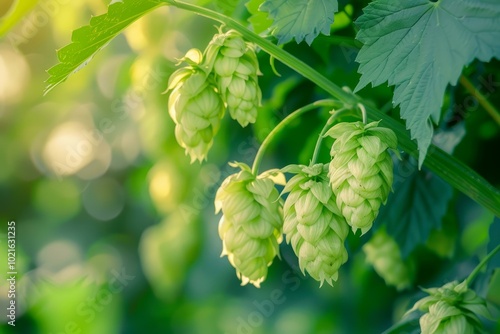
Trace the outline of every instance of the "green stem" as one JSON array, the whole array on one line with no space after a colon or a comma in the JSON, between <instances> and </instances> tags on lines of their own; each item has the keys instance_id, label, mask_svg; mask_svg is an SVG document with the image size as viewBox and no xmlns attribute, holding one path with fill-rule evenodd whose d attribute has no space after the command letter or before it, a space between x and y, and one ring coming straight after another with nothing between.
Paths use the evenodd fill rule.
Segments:
<instances>
[{"instance_id":1,"label":"green stem","mask_svg":"<svg viewBox=\"0 0 500 334\"><path fill-rule=\"evenodd\" d=\"M499 251L500 251L500 245L499 245L495 248L489 253L486 256L475 268L470 274L467 278L466 281L467 286L471 286L470 285L478 274L484 265Z\"/></svg>"},{"instance_id":2,"label":"green stem","mask_svg":"<svg viewBox=\"0 0 500 334\"><path fill-rule=\"evenodd\" d=\"M211 19L220 22L242 34L245 39L258 45L261 49L314 83L331 95L344 103L345 107L355 107L357 103L363 103L362 98L352 93L345 91L305 63L267 40L252 32L235 20L217 12L191 4L173 0L163 0L167 3L177 7ZM491 185L473 170L452 156L431 144L425 160L424 165L448 183L500 217L500 191ZM372 107L366 106L368 122L382 120L382 125L390 128L396 133L400 148L418 158L418 150L416 144L410 137L407 130L400 122Z\"/></svg>"},{"instance_id":3,"label":"green stem","mask_svg":"<svg viewBox=\"0 0 500 334\"><path fill-rule=\"evenodd\" d=\"M314 150L312 159L311 160L311 165L314 165L318 159L319 152L321 147L321 143L323 142L323 137L328 129L329 129L331 124L332 124L334 116L332 115L328 120L323 128L319 134L318 139L316 142L316 146L314 146Z\"/></svg>"},{"instance_id":4,"label":"green stem","mask_svg":"<svg viewBox=\"0 0 500 334\"><path fill-rule=\"evenodd\" d=\"M286 117L269 133L260 146L253 163L252 168L253 175L257 175L261 162L266 151L270 144L279 132L280 132L285 128L293 121L303 114L311 110L313 110L319 107L334 107L339 105L339 101L326 99L327 100L320 100L307 105L298 109L294 111Z\"/></svg>"},{"instance_id":5,"label":"green stem","mask_svg":"<svg viewBox=\"0 0 500 334\"><path fill-rule=\"evenodd\" d=\"M499 126L500 124L500 113L487 99L479 90L475 88L468 78L462 75L459 80L462 86L473 96L477 99L479 103L490 115Z\"/></svg>"},{"instance_id":6,"label":"green stem","mask_svg":"<svg viewBox=\"0 0 500 334\"><path fill-rule=\"evenodd\" d=\"M324 136L327 131L331 126L333 122L346 112L350 113L352 111L345 108L341 108L341 109L335 111L327 121L320 133L317 140L311 161L311 165L312 165L316 164L319 153Z\"/></svg>"},{"instance_id":7,"label":"green stem","mask_svg":"<svg viewBox=\"0 0 500 334\"><path fill-rule=\"evenodd\" d=\"M313 154L311 161L311 165L317 164L316 163L319 153L323 139L324 135L330 127L331 123L333 122L334 116L333 114L328 120L324 126L319 134L317 142L316 142Z\"/></svg>"},{"instance_id":8,"label":"green stem","mask_svg":"<svg viewBox=\"0 0 500 334\"><path fill-rule=\"evenodd\" d=\"M366 110L363 104L362 103L358 103L357 106L360 110L362 115L362 121L365 126L367 123L367 115Z\"/></svg>"}]
</instances>

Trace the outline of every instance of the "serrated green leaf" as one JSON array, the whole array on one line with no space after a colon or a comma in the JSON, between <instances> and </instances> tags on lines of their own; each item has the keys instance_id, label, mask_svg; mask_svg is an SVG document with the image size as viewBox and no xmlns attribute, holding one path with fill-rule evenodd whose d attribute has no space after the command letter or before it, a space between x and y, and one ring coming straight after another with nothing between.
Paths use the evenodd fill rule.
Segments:
<instances>
[{"instance_id":1,"label":"serrated green leaf","mask_svg":"<svg viewBox=\"0 0 500 334\"><path fill-rule=\"evenodd\" d=\"M259 6L265 1L263 0L251 0L246 3L246 7L251 15L248 19L252 26L255 33L259 34L267 30L271 25L273 21L269 19L267 13L259 10Z\"/></svg>"},{"instance_id":2,"label":"serrated green leaf","mask_svg":"<svg viewBox=\"0 0 500 334\"><path fill-rule=\"evenodd\" d=\"M2 36L6 33L22 19L33 7L37 4L38 0L18 0L13 2L10 9L0 20L0 36Z\"/></svg>"},{"instance_id":3,"label":"serrated green leaf","mask_svg":"<svg viewBox=\"0 0 500 334\"><path fill-rule=\"evenodd\" d=\"M267 0L258 8L262 11L266 11L273 20L271 28L273 35L277 37L279 44L285 43L293 39L298 43L304 40L310 45L320 32L328 36L330 32L330 26L334 20L334 13L338 11L338 0Z\"/></svg>"},{"instance_id":4,"label":"serrated green leaf","mask_svg":"<svg viewBox=\"0 0 500 334\"><path fill-rule=\"evenodd\" d=\"M141 17L152 10L167 3L156 0L124 0L110 4L107 13L99 16L92 17L90 21L90 25L82 27L73 31L72 38L72 43L64 47L58 51L58 58L60 63L51 68L47 71L50 76L47 81L47 86L45 90L45 94L64 81L72 74L76 72L86 65L94 56L94 55L104 47L124 29Z\"/></svg>"},{"instance_id":5,"label":"serrated green leaf","mask_svg":"<svg viewBox=\"0 0 500 334\"><path fill-rule=\"evenodd\" d=\"M408 256L413 249L418 245L426 242L432 229L440 228L442 219L446 211L448 203L451 198L453 191L451 186L435 175L425 170L418 170L416 166L416 162L410 159L396 162L395 166L394 185L394 192L390 194L387 204L381 208L377 221L382 224L385 223L387 227L387 233L393 237L399 245L403 257ZM410 175L408 171L412 171Z\"/></svg>"},{"instance_id":6,"label":"serrated green leaf","mask_svg":"<svg viewBox=\"0 0 500 334\"><path fill-rule=\"evenodd\" d=\"M433 133L432 121L437 124L440 119L441 108L447 84L455 85L460 75L462 68L476 58L482 61L488 61L493 57L500 58L500 2L496 0L469 1L465 0L442 0L433 2L428 0L407 0L403 1L379 0L371 2L364 10L364 14L355 22L361 28L356 38L364 44L356 59L360 64L359 72L363 75L354 91L358 91L369 83L375 86L387 81L391 85L395 85L393 104L401 107L401 117L405 119L412 138L417 140L419 151L419 166L423 164Z\"/></svg>"}]
</instances>

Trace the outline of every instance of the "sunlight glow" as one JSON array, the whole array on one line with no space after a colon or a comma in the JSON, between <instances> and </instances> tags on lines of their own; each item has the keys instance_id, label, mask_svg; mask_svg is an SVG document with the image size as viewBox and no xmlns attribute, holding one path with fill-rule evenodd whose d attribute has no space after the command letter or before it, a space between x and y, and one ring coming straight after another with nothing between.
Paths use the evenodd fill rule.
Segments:
<instances>
[{"instance_id":1,"label":"sunlight glow","mask_svg":"<svg viewBox=\"0 0 500 334\"><path fill-rule=\"evenodd\" d=\"M95 147L85 135L92 131L79 122L70 121L62 124L55 128L51 133L47 141L43 150L43 158L47 166L49 166L56 175L60 176L71 175L76 173L92 161L95 156Z\"/></svg>"},{"instance_id":2,"label":"sunlight glow","mask_svg":"<svg viewBox=\"0 0 500 334\"><path fill-rule=\"evenodd\" d=\"M20 100L26 86L29 82L30 76L30 70L27 62L24 56L7 47L0 44L0 106L14 103ZM0 117L2 117L5 112L1 106L0 109Z\"/></svg>"}]
</instances>

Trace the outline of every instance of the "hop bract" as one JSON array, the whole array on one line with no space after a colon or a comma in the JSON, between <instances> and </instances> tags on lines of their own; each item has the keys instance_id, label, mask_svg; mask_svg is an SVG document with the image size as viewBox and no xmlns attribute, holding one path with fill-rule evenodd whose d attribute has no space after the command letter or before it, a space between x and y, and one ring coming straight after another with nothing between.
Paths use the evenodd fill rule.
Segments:
<instances>
[{"instance_id":1,"label":"hop bract","mask_svg":"<svg viewBox=\"0 0 500 334\"><path fill-rule=\"evenodd\" d=\"M216 213L222 210L223 215L219 223L219 235L223 242L222 256L227 255L230 263L236 270L237 275L242 281L242 286L250 282L257 287L266 279L268 268L279 251L278 246L282 240L282 227L283 223L282 210L279 198L279 194L275 187L275 183L267 173L256 177L247 165L241 163L232 165L241 169L239 173L233 174L226 178L216 193L215 202Z\"/></svg>"},{"instance_id":2,"label":"hop bract","mask_svg":"<svg viewBox=\"0 0 500 334\"><path fill-rule=\"evenodd\" d=\"M221 120L224 114L224 106L220 96L217 92L215 84L208 74L198 65L202 61L202 56L200 51L196 49L191 49L183 60L191 64L176 71L170 76L168 89L172 91L169 97L168 104L169 113L176 125L175 130L175 135L178 142L190 156L192 163L196 160L201 161L205 159L213 143L213 139L220 127Z\"/></svg>"},{"instance_id":3,"label":"hop bract","mask_svg":"<svg viewBox=\"0 0 500 334\"><path fill-rule=\"evenodd\" d=\"M468 288L465 281L461 283L456 281L445 284L443 287L438 288L422 289L430 295L418 301L408 313L412 312L417 309L426 312L419 320L422 334L444 333L448 334L457 333L479 333L482 326L477 314L488 318L490 314L483 299L477 295L474 291Z\"/></svg>"},{"instance_id":4,"label":"hop bract","mask_svg":"<svg viewBox=\"0 0 500 334\"><path fill-rule=\"evenodd\" d=\"M336 204L334 195L328 183L327 165L317 164L311 166L297 165L287 167L282 171L297 173L289 181L283 191L289 193L284 205L284 231L287 242L291 244L299 260L299 265L303 273L307 271L311 276L322 284L325 280L331 285L337 280L339 267L347 261L348 256L344 244L349 231L349 227L340 212Z\"/></svg>"},{"instance_id":5,"label":"hop bract","mask_svg":"<svg viewBox=\"0 0 500 334\"><path fill-rule=\"evenodd\" d=\"M366 256L367 262L371 264L379 275L385 280L386 284L394 286L399 290L410 287L414 278L414 263L409 260L407 262L403 261L400 250L394 239L389 236L385 230L379 229L363 247L363 250Z\"/></svg>"},{"instance_id":6,"label":"hop bract","mask_svg":"<svg viewBox=\"0 0 500 334\"><path fill-rule=\"evenodd\" d=\"M378 213L381 204L386 202L393 182L393 163L390 155L386 149L397 149L397 138L393 131L387 128L378 127L378 122L373 122L366 125L361 122L353 123L340 123L333 126L326 134L336 139L331 148L332 161L329 166L329 176L332 189L336 197L336 202L347 222L351 226L354 234L359 228L363 235L370 229Z\"/></svg>"},{"instance_id":7,"label":"hop bract","mask_svg":"<svg viewBox=\"0 0 500 334\"><path fill-rule=\"evenodd\" d=\"M239 122L241 126L245 126L256 121L257 113L257 108L260 104L262 94L258 84L257 76L259 72L259 68L257 59L254 48L251 44L245 42L241 35L234 30L227 31L229 32L216 34L208 46L205 52L206 62L208 67L215 75L220 93L226 103L231 117Z\"/></svg>"},{"instance_id":8,"label":"hop bract","mask_svg":"<svg viewBox=\"0 0 500 334\"><path fill-rule=\"evenodd\" d=\"M432 333L453 334L457 333L466 334L471 334L475 333L474 329L474 325L467 321L467 317L463 315L459 309L443 301L438 301L438 302L430 306L428 312L420 318L421 334L434 334Z\"/></svg>"}]
</instances>

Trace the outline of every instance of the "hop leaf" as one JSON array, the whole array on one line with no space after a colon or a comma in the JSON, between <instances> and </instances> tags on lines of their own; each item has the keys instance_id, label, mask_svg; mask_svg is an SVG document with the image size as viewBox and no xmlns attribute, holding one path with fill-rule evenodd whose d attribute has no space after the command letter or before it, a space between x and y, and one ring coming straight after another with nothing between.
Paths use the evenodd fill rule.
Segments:
<instances>
[{"instance_id":1,"label":"hop leaf","mask_svg":"<svg viewBox=\"0 0 500 334\"><path fill-rule=\"evenodd\" d=\"M170 76L168 89L172 90L168 102L168 107L169 113L176 125L175 130L175 135L179 145L185 149L186 153L190 155L191 163L197 160L201 161L205 159L213 143L213 139L220 127L221 120L224 113L224 106L220 96L217 92L216 88L208 74L198 65L202 60L202 56L199 50L194 49L189 51L184 60L190 64L190 65L178 70Z\"/></svg>"},{"instance_id":2,"label":"hop leaf","mask_svg":"<svg viewBox=\"0 0 500 334\"><path fill-rule=\"evenodd\" d=\"M219 235L223 242L223 250L221 256L227 255L230 263L236 270L238 278L242 280L242 286L250 282L257 287L264 281L267 275L268 268L279 251L278 246L282 240L282 229L283 221L281 205L279 199L279 194L269 173L261 174L258 178L253 174L248 166L244 164L233 164L234 167L239 167L241 171L226 178L216 193L215 202L216 213L222 210L223 215L219 223Z\"/></svg>"},{"instance_id":3,"label":"hop leaf","mask_svg":"<svg viewBox=\"0 0 500 334\"><path fill-rule=\"evenodd\" d=\"M206 67L215 74L219 90L232 118L238 121L240 125L244 127L256 121L257 113L257 108L260 104L262 94L258 82L257 75L259 72L258 62L253 45L246 43L240 34L234 30L231 30L226 33L220 33L215 35L205 51Z\"/></svg>"},{"instance_id":4,"label":"hop leaf","mask_svg":"<svg viewBox=\"0 0 500 334\"><path fill-rule=\"evenodd\" d=\"M454 281L438 288L422 289L430 295L423 298L416 303L412 309L407 312L407 314L418 309L427 313L420 318L420 325L422 333L426 334L441 333L474 333L480 331L482 325L477 316L489 317L490 313L486 307L486 302L472 290L468 288L465 281L461 283Z\"/></svg>"},{"instance_id":5,"label":"hop leaf","mask_svg":"<svg viewBox=\"0 0 500 334\"><path fill-rule=\"evenodd\" d=\"M311 166L298 165L290 166L282 171L297 173L287 184L283 192L290 192L284 204L284 231L287 243L291 243L293 249L299 260L299 265L303 273L307 272L322 285L325 280L331 285L338 279L338 268L347 261L348 255L344 245L349 229L335 202L335 197L328 183L327 166L322 164L316 164Z\"/></svg>"},{"instance_id":6,"label":"hop leaf","mask_svg":"<svg viewBox=\"0 0 500 334\"><path fill-rule=\"evenodd\" d=\"M329 166L329 176L332 189L336 197L336 202L347 222L351 226L354 233L360 228L363 235L370 229L377 215L381 204L386 202L393 180L393 163L390 155L386 149L390 148L395 150L397 146L397 138L393 131L387 128L378 127L378 121L366 125L361 122L354 123L340 123L333 126L326 134L336 139L332 146L331 151L332 160Z\"/></svg>"},{"instance_id":7,"label":"hop leaf","mask_svg":"<svg viewBox=\"0 0 500 334\"><path fill-rule=\"evenodd\" d=\"M259 9L269 13L269 17L273 19L271 28L272 34L278 38L278 44L286 43L293 38L298 43L304 40L310 45L320 32L325 35L330 35L330 27L334 20L334 12L338 11L338 0L296 0L292 1L282 0L268 0L263 2Z\"/></svg>"},{"instance_id":8,"label":"hop leaf","mask_svg":"<svg viewBox=\"0 0 500 334\"><path fill-rule=\"evenodd\" d=\"M394 239L389 236L385 230L379 229L363 247L363 250L366 256L367 262L371 264L379 275L385 280L386 284L394 286L399 290L407 288L410 286L414 278L414 262L404 262L401 255L400 249Z\"/></svg>"},{"instance_id":9,"label":"hop leaf","mask_svg":"<svg viewBox=\"0 0 500 334\"><path fill-rule=\"evenodd\" d=\"M363 10L364 14L357 19L356 23L360 29L356 37L363 45L355 60L360 63L359 71L362 75L355 91L360 90L370 82L376 87L386 81L394 87L393 106L399 105L401 118L406 120L406 125L411 133L411 138L417 141L419 153L419 166L422 165L433 136L433 123L439 123L446 88L448 84L456 85L463 68L477 58L482 61L488 61L493 57L500 58L500 2L495 0L480 1L460 0L441 0L437 1L421 0L406 1L379 0L371 1Z\"/></svg>"}]
</instances>

